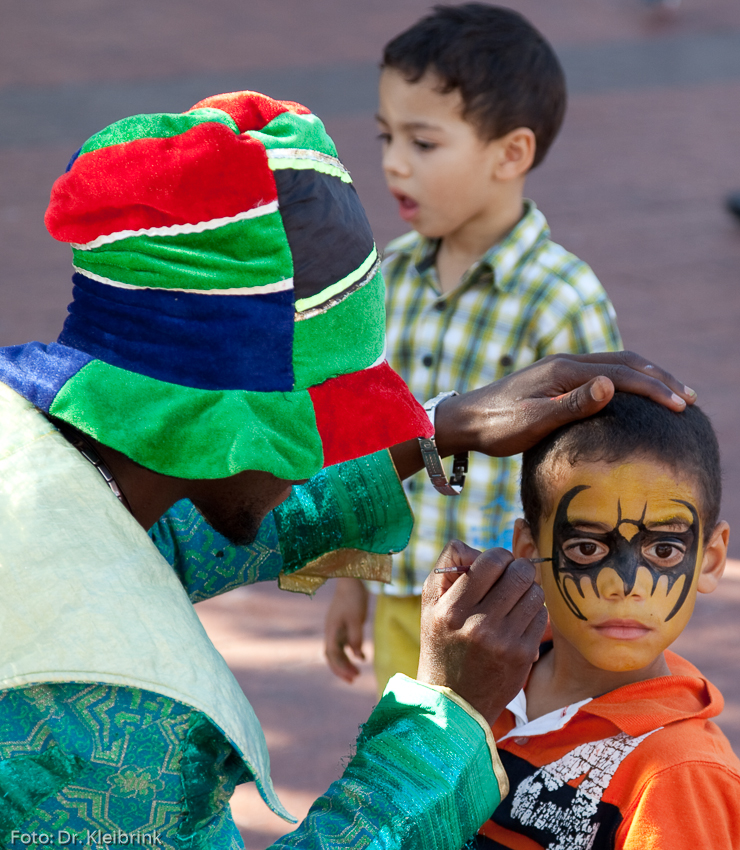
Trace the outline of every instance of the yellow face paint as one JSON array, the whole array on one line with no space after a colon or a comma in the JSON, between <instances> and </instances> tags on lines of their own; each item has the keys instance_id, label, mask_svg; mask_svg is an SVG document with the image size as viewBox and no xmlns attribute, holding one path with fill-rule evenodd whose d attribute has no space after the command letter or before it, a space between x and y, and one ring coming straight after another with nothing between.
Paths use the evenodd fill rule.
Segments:
<instances>
[{"instance_id":1,"label":"yellow face paint","mask_svg":"<svg viewBox=\"0 0 740 850\"><path fill-rule=\"evenodd\" d=\"M581 463L561 471L555 491L553 511L543 524L538 540L540 555L552 555L552 564L543 564L542 582L553 627L596 667L612 671L638 670L648 665L678 637L691 616L695 602L697 581L703 552L701 522L698 515L696 486L675 476L672 470L657 462L644 460L618 466L602 463Z\"/></svg>"}]
</instances>

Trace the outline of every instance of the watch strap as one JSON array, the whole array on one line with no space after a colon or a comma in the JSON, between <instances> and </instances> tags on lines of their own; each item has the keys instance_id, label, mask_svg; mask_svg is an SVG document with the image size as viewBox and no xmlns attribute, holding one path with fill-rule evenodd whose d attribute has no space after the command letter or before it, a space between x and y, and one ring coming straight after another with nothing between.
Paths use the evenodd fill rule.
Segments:
<instances>
[{"instance_id":1,"label":"watch strap","mask_svg":"<svg viewBox=\"0 0 740 850\"><path fill-rule=\"evenodd\" d=\"M457 496L462 492L468 467L469 457L468 452L454 455L452 474L448 481L442 465L441 458L437 449L434 437L430 438L419 438L419 443L426 470L432 484L439 493L451 496Z\"/></svg>"},{"instance_id":2,"label":"watch strap","mask_svg":"<svg viewBox=\"0 0 740 850\"><path fill-rule=\"evenodd\" d=\"M462 492L469 463L469 453L465 452L454 455L452 472L449 482L445 473L434 436L430 438L419 438L420 449L426 470L432 484L439 493L450 496L457 496ZM433 426L435 426L436 408L443 400L459 394L454 390L441 393L423 404Z\"/></svg>"}]
</instances>

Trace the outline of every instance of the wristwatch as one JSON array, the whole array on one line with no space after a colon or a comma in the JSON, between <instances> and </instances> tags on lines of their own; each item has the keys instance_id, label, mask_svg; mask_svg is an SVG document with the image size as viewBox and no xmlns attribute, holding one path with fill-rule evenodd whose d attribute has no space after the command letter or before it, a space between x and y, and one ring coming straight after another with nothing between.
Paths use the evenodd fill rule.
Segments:
<instances>
[{"instance_id":1,"label":"wristwatch","mask_svg":"<svg viewBox=\"0 0 740 850\"><path fill-rule=\"evenodd\" d=\"M462 492L468 467L469 455L468 451L454 455L452 473L449 482L443 468L441 458L437 449L434 435L430 438L418 438L423 460L431 482L438 492L445 495L456 496ZM459 395L455 390L440 393L423 404L433 428L435 424L436 407L445 399Z\"/></svg>"}]
</instances>

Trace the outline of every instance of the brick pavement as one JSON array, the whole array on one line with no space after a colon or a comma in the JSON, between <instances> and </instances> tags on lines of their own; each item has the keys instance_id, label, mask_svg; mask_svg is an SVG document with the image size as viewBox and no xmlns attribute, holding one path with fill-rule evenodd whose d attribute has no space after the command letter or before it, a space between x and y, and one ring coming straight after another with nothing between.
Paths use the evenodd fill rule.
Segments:
<instances>
[{"instance_id":1,"label":"brick pavement","mask_svg":"<svg viewBox=\"0 0 740 850\"><path fill-rule=\"evenodd\" d=\"M532 176L528 192L549 216L555 238L590 262L614 299L626 343L668 367L696 389L719 431L726 473L723 515L740 529L740 444L734 437L740 409L738 398L740 229L721 208L724 193L740 186L740 5L734 0L687 0L674 20L650 15L634 0L515 0L511 4L525 13L553 40L565 63L572 95L564 131L542 168ZM215 90L252 86L276 95L303 99L325 117L365 203L380 245L403 230L380 179L373 121L375 67L382 44L428 8L422 0L375 0L370 5L331 0L213 0L208 5L192 0L129 0L125 5L93 0L0 0L0 258L4 276L0 294L0 345L55 337L63 319L69 291L69 253L45 234L42 219L50 185L84 137L108 122L135 111L182 109ZM352 690L331 679L318 655L318 631L327 592L312 602L261 589L200 605L210 629L237 647L225 652L268 725L278 784L296 813L329 782L373 699L369 675ZM723 689L729 701L722 723L740 748L740 683L736 675L740 630L734 608L740 599L737 571L715 596L702 600L683 647ZM251 848L263 846L275 829L268 815L248 815L249 791L240 791L235 807ZM731 543L732 553L740 557L740 543Z\"/></svg>"}]
</instances>

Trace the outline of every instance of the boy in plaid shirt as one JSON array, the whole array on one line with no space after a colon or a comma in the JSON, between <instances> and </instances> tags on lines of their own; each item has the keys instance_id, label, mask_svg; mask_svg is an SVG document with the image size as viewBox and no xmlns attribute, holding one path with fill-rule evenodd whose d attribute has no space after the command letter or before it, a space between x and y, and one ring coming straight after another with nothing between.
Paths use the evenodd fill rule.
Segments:
<instances>
[{"instance_id":1,"label":"boy in plaid shirt","mask_svg":"<svg viewBox=\"0 0 740 850\"><path fill-rule=\"evenodd\" d=\"M550 45L520 14L504 8L471 3L460 6L441 6L386 45L382 66L378 120L383 147L383 167L388 187L398 201L400 214L415 230L389 243L383 265L387 288L388 359L421 402L449 390L463 392L488 384L549 354L617 350L622 347L614 309L591 268L550 240L545 216L523 194L527 172L541 162L561 126L566 100L564 74ZM405 484L416 522L410 544L394 561L392 584L379 587L375 623L375 668L380 692L395 672L417 675L421 588L440 551L449 539L458 538L477 548L511 547L513 524L521 509L518 494L520 459L473 456L462 495L452 499L438 493L423 470ZM326 622L326 653L332 671L349 682L360 672L346 654L347 647L360 659L369 590L357 579L339 579Z\"/></svg>"}]
</instances>

